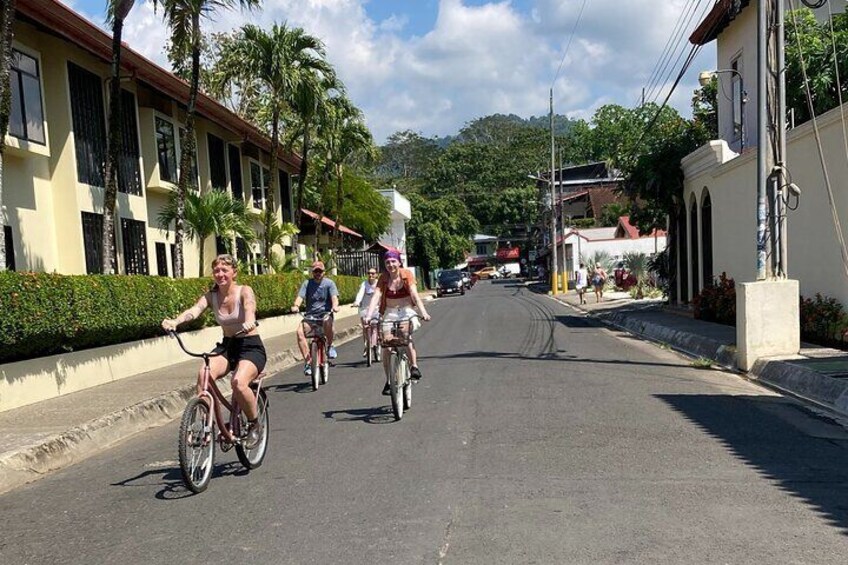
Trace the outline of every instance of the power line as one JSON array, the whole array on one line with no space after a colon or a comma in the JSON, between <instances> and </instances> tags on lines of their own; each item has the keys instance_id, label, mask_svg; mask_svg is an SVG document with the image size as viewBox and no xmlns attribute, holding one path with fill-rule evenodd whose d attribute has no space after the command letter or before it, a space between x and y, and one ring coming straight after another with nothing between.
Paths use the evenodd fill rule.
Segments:
<instances>
[{"instance_id":1,"label":"power line","mask_svg":"<svg viewBox=\"0 0 848 565\"><path fill-rule=\"evenodd\" d=\"M587 0L583 0L578 16L571 31L567 44L557 71L551 85L551 89L553 89L555 83L563 66L564 63L577 27L581 19Z\"/></svg>"}]
</instances>

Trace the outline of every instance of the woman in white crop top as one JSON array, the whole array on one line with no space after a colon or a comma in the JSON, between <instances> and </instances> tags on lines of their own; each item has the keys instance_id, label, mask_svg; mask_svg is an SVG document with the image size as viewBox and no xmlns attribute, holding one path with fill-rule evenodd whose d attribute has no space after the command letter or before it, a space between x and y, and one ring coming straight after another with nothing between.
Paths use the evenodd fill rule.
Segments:
<instances>
[{"instance_id":1,"label":"woman in white crop top","mask_svg":"<svg viewBox=\"0 0 848 565\"><path fill-rule=\"evenodd\" d=\"M217 379L234 370L231 382L234 396L244 411L250 423L247 444L258 441L259 435L256 424L257 417L254 394L249 385L265 367L266 353L257 329L255 297L251 286L235 284L237 272L235 259L228 254L216 256L212 263L214 287L198 299L194 305L175 318L163 320L162 327L167 331L173 331L182 323L197 319L207 308L211 308L223 332L223 342L216 347L215 351L225 354L210 358L211 377ZM198 373L198 390L202 383L203 366Z\"/></svg>"}]
</instances>

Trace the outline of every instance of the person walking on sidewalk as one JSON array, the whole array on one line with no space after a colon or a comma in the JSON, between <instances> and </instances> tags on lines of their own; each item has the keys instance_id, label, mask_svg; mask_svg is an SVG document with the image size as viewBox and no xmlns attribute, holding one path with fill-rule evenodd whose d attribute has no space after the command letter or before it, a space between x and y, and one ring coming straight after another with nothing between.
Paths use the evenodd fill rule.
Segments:
<instances>
[{"instance_id":1,"label":"person walking on sidewalk","mask_svg":"<svg viewBox=\"0 0 848 565\"><path fill-rule=\"evenodd\" d=\"M215 348L215 352L224 354L210 358L209 363L212 378L217 380L233 370L232 384L233 395L248 419L249 425L246 446L256 445L260 436L255 397L249 385L264 369L266 362L266 351L257 330L256 317L256 302L254 292L250 286L237 284L235 280L237 273L235 260L230 254L217 255L212 263L214 286L201 296L193 306L172 319L162 320L161 327L167 331L175 331L180 324L197 319L207 308L211 308L223 333L223 341ZM198 376L198 393L202 392L204 366L201 366Z\"/></svg>"},{"instance_id":2,"label":"person walking on sidewalk","mask_svg":"<svg viewBox=\"0 0 848 565\"><path fill-rule=\"evenodd\" d=\"M328 357L333 360L338 356L333 344L334 332L334 320L333 313L339 312L339 294L335 283L330 279L325 277L325 268L323 262L315 261L312 265L312 278L303 282L291 310L295 313L299 311L301 305L305 300L307 316L320 317L328 313L331 315L322 323L328 347ZM309 329L306 321L297 326L297 342L304 361L304 375L311 376L311 362L306 335Z\"/></svg>"},{"instance_id":3,"label":"person walking on sidewalk","mask_svg":"<svg viewBox=\"0 0 848 565\"><path fill-rule=\"evenodd\" d=\"M575 286L579 300L581 305L586 303L585 294L588 284L588 273L583 262L579 264L579 269L575 271Z\"/></svg>"},{"instance_id":4,"label":"person walking on sidewalk","mask_svg":"<svg viewBox=\"0 0 848 565\"><path fill-rule=\"evenodd\" d=\"M367 354L367 350L369 346L368 335L368 322L367 315L368 309L377 287L378 274L376 266L368 269L368 276L367 280L362 282L352 306L359 308L359 314L360 322L363 332L363 343L364 347L363 354L364 358Z\"/></svg>"},{"instance_id":5,"label":"person walking on sidewalk","mask_svg":"<svg viewBox=\"0 0 848 565\"><path fill-rule=\"evenodd\" d=\"M592 277L592 283L597 302L603 301L603 288L606 282L607 274L603 267L600 263L596 263Z\"/></svg>"},{"instance_id":6,"label":"person walking on sidewalk","mask_svg":"<svg viewBox=\"0 0 848 565\"><path fill-rule=\"evenodd\" d=\"M365 318L370 320L378 308L382 321L388 323L388 331L391 332L391 322L410 319L414 315L416 309L423 320L429 321L430 317L425 308L418 292L415 278L411 271L401 268L399 252L389 250L384 257L386 269L379 278L376 290L372 298ZM407 347L410 361L410 379L419 380L422 375L417 363L417 353L411 338ZM389 376L389 367L390 355L383 354L383 360L384 370L386 374L386 383L381 394L390 395ZM410 336L420 324L416 318L412 318L409 330ZM390 339L391 335L386 334L386 326L383 326L384 340Z\"/></svg>"}]
</instances>

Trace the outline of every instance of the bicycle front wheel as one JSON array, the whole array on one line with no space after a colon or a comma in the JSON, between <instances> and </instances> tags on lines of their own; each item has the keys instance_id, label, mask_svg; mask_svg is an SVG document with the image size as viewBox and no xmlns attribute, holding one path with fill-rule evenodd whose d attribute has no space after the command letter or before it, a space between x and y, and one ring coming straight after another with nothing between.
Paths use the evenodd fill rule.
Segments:
<instances>
[{"instance_id":1,"label":"bicycle front wheel","mask_svg":"<svg viewBox=\"0 0 848 565\"><path fill-rule=\"evenodd\" d=\"M311 358L310 362L311 366L311 373L312 387L313 391L317 391L319 386L319 381L320 377L319 372L319 352L320 348L317 341L313 341L311 345Z\"/></svg>"},{"instance_id":2,"label":"bicycle front wheel","mask_svg":"<svg viewBox=\"0 0 848 565\"><path fill-rule=\"evenodd\" d=\"M395 356L392 363L392 370L390 383L393 414L398 421L402 419L404 410L403 393L403 372L405 369L405 360L396 355Z\"/></svg>"},{"instance_id":3,"label":"bicycle front wheel","mask_svg":"<svg viewBox=\"0 0 848 565\"><path fill-rule=\"evenodd\" d=\"M207 428L210 411L208 405L197 397L190 400L182 416L179 434L178 451L180 467L183 480L187 488L195 493L201 493L206 489L210 480L214 464L215 444L214 423Z\"/></svg>"},{"instance_id":4,"label":"bicycle front wheel","mask_svg":"<svg viewBox=\"0 0 848 565\"><path fill-rule=\"evenodd\" d=\"M258 468L262 464L267 451L269 432L269 417L268 410L269 402L264 390L261 389L256 392L257 396L257 421L260 427L260 438L256 445L250 449L241 444L236 446L236 453L239 460L246 469L250 470Z\"/></svg>"}]
</instances>

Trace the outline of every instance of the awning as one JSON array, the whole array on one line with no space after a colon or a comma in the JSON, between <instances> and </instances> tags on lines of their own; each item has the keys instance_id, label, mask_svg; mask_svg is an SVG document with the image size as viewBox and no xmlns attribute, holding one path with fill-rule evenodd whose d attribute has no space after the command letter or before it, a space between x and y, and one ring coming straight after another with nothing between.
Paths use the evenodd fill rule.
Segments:
<instances>
[{"instance_id":1,"label":"awning","mask_svg":"<svg viewBox=\"0 0 848 565\"><path fill-rule=\"evenodd\" d=\"M336 222L324 216L322 216L305 208L301 208L302 212L314 220L320 220L324 224L333 229L336 229ZM339 223L339 231L358 238L363 239L362 235Z\"/></svg>"},{"instance_id":2,"label":"awning","mask_svg":"<svg viewBox=\"0 0 848 565\"><path fill-rule=\"evenodd\" d=\"M393 251L399 253L397 254L402 254L403 252L397 248L383 243L378 241L377 241L368 248L367 251L378 251L382 252Z\"/></svg>"}]
</instances>

